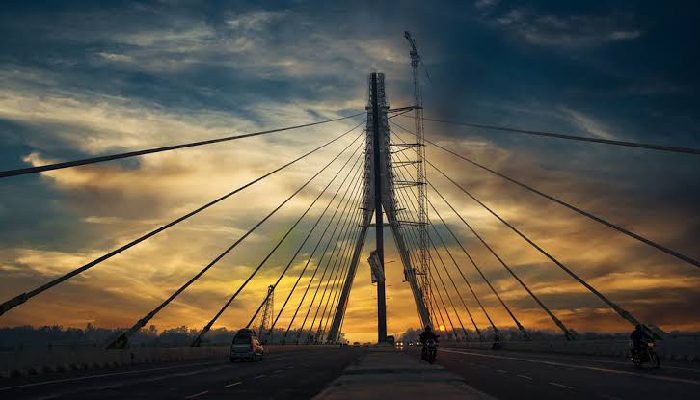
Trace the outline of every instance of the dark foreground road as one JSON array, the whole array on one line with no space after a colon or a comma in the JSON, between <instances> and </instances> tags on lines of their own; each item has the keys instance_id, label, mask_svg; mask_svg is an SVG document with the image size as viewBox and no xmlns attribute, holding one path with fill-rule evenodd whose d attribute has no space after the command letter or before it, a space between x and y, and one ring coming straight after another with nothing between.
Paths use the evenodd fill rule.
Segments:
<instances>
[{"instance_id":1,"label":"dark foreground road","mask_svg":"<svg viewBox=\"0 0 700 400\"><path fill-rule=\"evenodd\" d=\"M437 362L453 373L463 378L468 385L500 399L609 399L665 399L700 399L700 366L689 363L665 363L660 370L634 368L631 363L618 359L598 357L574 356L450 348L440 348Z\"/></svg>"},{"instance_id":2,"label":"dark foreground road","mask_svg":"<svg viewBox=\"0 0 700 400\"><path fill-rule=\"evenodd\" d=\"M308 399L322 390L327 384L340 375L343 369L365 353L364 349L343 348L339 349L312 349L297 351L288 351L267 355L262 362L243 362L231 363L226 360L187 362L145 366L109 371L101 371L79 376L53 376L30 382L20 380L0 382L0 399L195 399L227 399L234 398L257 399Z\"/></svg>"}]
</instances>

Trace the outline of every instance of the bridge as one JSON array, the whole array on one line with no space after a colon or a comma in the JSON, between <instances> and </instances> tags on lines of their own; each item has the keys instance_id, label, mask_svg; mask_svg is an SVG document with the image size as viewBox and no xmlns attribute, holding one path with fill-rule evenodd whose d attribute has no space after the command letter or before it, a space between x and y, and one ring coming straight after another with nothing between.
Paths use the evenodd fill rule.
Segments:
<instances>
[{"instance_id":1,"label":"bridge","mask_svg":"<svg viewBox=\"0 0 700 400\"><path fill-rule=\"evenodd\" d=\"M493 165L479 161L464 147L431 135L424 123L474 128L531 139L611 147L620 151L661 152L673 157L698 157L700 149L607 139L426 117L419 84L420 56L409 34L414 82L413 104L391 106L384 73L369 73L365 111L273 129L15 169L0 172L0 184L38 174L59 174L67 170L168 152L233 144L244 146L247 139L271 135L302 135L311 127L334 131L334 136L284 160L270 170L177 217L134 236L131 240L32 288L19 288L0 303L0 318L23 311L27 304L41 305L43 294L79 279L102 264L175 229L223 202L235 207L237 197L272 178L287 174L301 163L313 159L314 170L297 187L287 187L284 199L269 209L262 203L253 223L211 258L201 269L106 342L87 348L16 349L3 354L2 398L224 398L234 396L254 398L358 398L372 395L461 398L687 398L700 387L700 369L697 337L665 334L651 315L642 316L586 279L585 266L570 265L540 238L535 238L512 212L505 213L470 187L455 172L455 168L520 190L519 196L532 196L562 208L571 215L662 255L667 263L687 267L688 275L697 274L700 261L687 251L665 245L663 236L651 237L577 204L562 193L551 193ZM576 284L565 289L587 293L605 318L615 316L623 333L640 324L658 339L664 366L661 370L635 369L624 359L627 343L625 336L589 339L572 328L573 315L562 316L555 296L545 296L535 276L503 255L499 236L479 225L488 217L512 234L507 245L523 247ZM147 348L133 341L158 315L187 294L225 259L241 251L253 251L259 262L241 269L244 276L231 283L230 295L209 316L185 348ZM404 280L390 284L408 286L417 329L429 325L442 334L438 365L420 363L410 335L392 338L387 326L388 270L399 267ZM257 306L244 310L248 316L233 327L255 329L268 350L264 362L229 364L227 345L209 339L229 309L240 308L242 296L256 296ZM347 345L342 331L357 279L370 279L376 288L376 343ZM257 233L293 204L305 204L288 224L279 223L269 248L255 239ZM505 277L528 298L538 314L503 294L504 287L493 281ZM527 321L546 320L553 333L531 328ZM464 210L482 209L484 217L470 218ZM273 257L286 260L275 270L271 264ZM396 264L387 261L385 247L390 250ZM550 236L562 235L554 225Z\"/></svg>"}]
</instances>

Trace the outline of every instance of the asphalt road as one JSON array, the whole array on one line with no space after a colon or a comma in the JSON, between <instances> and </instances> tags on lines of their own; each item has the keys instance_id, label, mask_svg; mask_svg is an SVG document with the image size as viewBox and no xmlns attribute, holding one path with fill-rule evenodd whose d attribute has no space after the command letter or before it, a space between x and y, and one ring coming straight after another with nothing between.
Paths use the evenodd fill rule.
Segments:
<instances>
[{"instance_id":1,"label":"asphalt road","mask_svg":"<svg viewBox=\"0 0 700 400\"><path fill-rule=\"evenodd\" d=\"M468 385L500 399L636 399L700 399L700 366L691 363L671 362L662 363L661 369L637 368L625 360L600 357L572 356L547 354L450 348L440 348L437 362L453 373L463 378Z\"/></svg>"},{"instance_id":2,"label":"asphalt road","mask_svg":"<svg viewBox=\"0 0 700 400\"><path fill-rule=\"evenodd\" d=\"M320 392L323 388L340 375L343 369L366 354L366 348L310 348L299 350L289 350L267 355L264 361L231 363L226 360L217 360L154 364L125 368L0 381L0 399L210 399L233 398L260 399L307 399ZM647 368L638 369L623 360L609 358L482 350L442 347L439 351L437 363L464 380L472 387L500 399L689 399L700 398L700 366L691 363L667 362L659 370ZM409 347L408 353L419 363L417 351Z\"/></svg>"},{"instance_id":3,"label":"asphalt road","mask_svg":"<svg viewBox=\"0 0 700 400\"><path fill-rule=\"evenodd\" d=\"M0 382L0 399L7 399L204 399L240 398L251 399L307 399L319 392L329 383L341 374L342 370L365 353L365 349L341 348L337 349L310 349L287 351L266 355L264 361L231 363L227 360L219 360L173 363L125 368L108 371L94 371L88 374L44 377L30 381L18 380Z\"/></svg>"}]
</instances>

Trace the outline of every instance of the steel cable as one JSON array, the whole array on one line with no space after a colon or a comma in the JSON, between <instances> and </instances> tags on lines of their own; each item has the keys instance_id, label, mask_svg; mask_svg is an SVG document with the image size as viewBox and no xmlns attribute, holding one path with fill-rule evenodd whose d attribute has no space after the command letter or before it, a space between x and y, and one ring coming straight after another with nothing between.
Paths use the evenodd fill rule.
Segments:
<instances>
[{"instance_id":1,"label":"steel cable","mask_svg":"<svg viewBox=\"0 0 700 400\"><path fill-rule=\"evenodd\" d=\"M327 230L333 221L333 219L330 219L314 248L312 252L309 256L303 268L288 295L280 308L278 313L267 333L269 335L273 330L293 293L306 271ZM285 273L296 257L301 251L315 229L325 215L331 205L335 200L339 192L337 189L333 196L315 222L313 226L309 231L307 236L293 256L291 257L289 262L277 281L273 284L273 288L276 288L280 281L282 280ZM341 183L339 184L338 189L342 188L350 174L346 174ZM355 163L350 168L351 172L360 160L364 157L357 157ZM260 307L259 307L248 325L249 326L256 317L259 311ZM353 176L353 180L358 175L359 171ZM269 295L263 300L263 304L268 299ZM339 205L342 201L342 196L339 202Z\"/></svg>"},{"instance_id":2,"label":"steel cable","mask_svg":"<svg viewBox=\"0 0 700 400\"><path fill-rule=\"evenodd\" d=\"M93 260L88 263L46 283L28 292L22 293L5 302L0 305L0 316L39 294L90 269L104 261L131 248L163 231L184 221L210 207L217 203L221 202L268 177L279 172L319 150L331 145L359 127L361 123L346 131L332 140L311 150L287 163L247 183L228 193L197 208L165 225L159 227Z\"/></svg>"},{"instance_id":3,"label":"steel cable","mask_svg":"<svg viewBox=\"0 0 700 400\"><path fill-rule=\"evenodd\" d=\"M230 141L273 133L306 127L353 118L365 114L363 113L358 113L350 116L319 121L287 127L268 130L214 139L171 146L164 146L96 157L51 164L41 166L10 170L0 171L0 179L18 175L39 173L44 172L80 166L108 161L121 159L159 152L169 151L182 148L189 148Z\"/></svg>"},{"instance_id":4,"label":"steel cable","mask_svg":"<svg viewBox=\"0 0 700 400\"><path fill-rule=\"evenodd\" d=\"M261 261L251 274L239 287L209 322L205 326L193 342L192 346L196 347L200 344L203 336L208 332L211 327L237 296L255 276L258 272L272 255L282 244L289 235L309 212L313 206L328 188L328 184L319 195L310 203L308 207L289 229L285 232L283 236L273 248ZM347 146L339 153L327 164L317 172L292 195L286 199L281 205L288 201L307 186L312 180L326 170L332 164L349 148L364 134L360 134L354 141Z\"/></svg>"},{"instance_id":5,"label":"steel cable","mask_svg":"<svg viewBox=\"0 0 700 400\"><path fill-rule=\"evenodd\" d=\"M347 220L351 218L349 206L352 202L352 198L348 198L339 218L340 222L334 225L334 228L318 261L306 288L298 305L286 329L284 336L286 338L297 315L299 310L303 304L310 289L313 281L321 266L329 248L335 237L338 227L342 226L343 230L347 224ZM352 189L354 194L354 190L359 187L356 181L356 186ZM339 236L343 234L341 229Z\"/></svg>"},{"instance_id":6,"label":"steel cable","mask_svg":"<svg viewBox=\"0 0 700 400\"><path fill-rule=\"evenodd\" d=\"M426 142L447 152L479 168L506 180L546 199L559 204L581 215L635 239L660 251L677 258L695 267L700 268L700 261L692 257L678 251L674 250L623 227L608 221L603 218L558 198L543 192L533 187L478 163L465 156L458 153L446 147L425 139ZM411 133L409 129L403 127L391 121L391 123L406 131L406 132Z\"/></svg>"},{"instance_id":7,"label":"steel cable","mask_svg":"<svg viewBox=\"0 0 700 400\"><path fill-rule=\"evenodd\" d=\"M507 127L494 125L465 122L459 122L441 119L427 118L423 118L423 120L478 128L492 130L500 132L519 134L577 141L625 147L646 149L677 153L682 153L696 155L700 155L700 148L676 146L669 146L635 142L614 140L563 134L558 133Z\"/></svg>"}]
</instances>

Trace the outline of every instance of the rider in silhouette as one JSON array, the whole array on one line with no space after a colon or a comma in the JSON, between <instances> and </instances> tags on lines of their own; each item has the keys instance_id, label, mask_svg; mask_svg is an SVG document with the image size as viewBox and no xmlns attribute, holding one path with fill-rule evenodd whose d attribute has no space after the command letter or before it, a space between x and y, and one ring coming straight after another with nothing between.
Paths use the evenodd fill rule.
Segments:
<instances>
[{"instance_id":1,"label":"rider in silhouette","mask_svg":"<svg viewBox=\"0 0 700 400\"><path fill-rule=\"evenodd\" d=\"M436 335L433 331L432 333L432 329L430 326L426 326L423 332L419 335L419 339L420 343L424 345L428 340L432 339L438 342L438 339L439 335Z\"/></svg>"},{"instance_id":2,"label":"rider in silhouette","mask_svg":"<svg viewBox=\"0 0 700 400\"><path fill-rule=\"evenodd\" d=\"M644 347L648 341L653 341L653 337L648 333L648 328L645 328L642 324L637 324L634 330L630 336L632 341L632 345L633 351L637 351L644 348Z\"/></svg>"},{"instance_id":3,"label":"rider in silhouette","mask_svg":"<svg viewBox=\"0 0 700 400\"><path fill-rule=\"evenodd\" d=\"M430 326L426 326L423 331L419 336L419 340L422 345L421 354L421 358L424 359L426 358L427 350L427 342L432 339L437 343L439 335L435 334Z\"/></svg>"}]
</instances>

